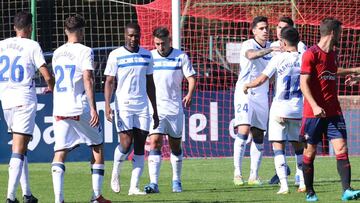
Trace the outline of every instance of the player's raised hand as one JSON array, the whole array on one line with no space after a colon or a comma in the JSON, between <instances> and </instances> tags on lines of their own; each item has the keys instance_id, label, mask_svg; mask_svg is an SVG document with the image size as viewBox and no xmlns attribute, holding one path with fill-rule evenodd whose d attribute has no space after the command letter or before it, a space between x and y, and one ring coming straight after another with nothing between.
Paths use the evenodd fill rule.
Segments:
<instances>
[{"instance_id":1,"label":"player's raised hand","mask_svg":"<svg viewBox=\"0 0 360 203\"><path fill-rule=\"evenodd\" d=\"M111 107L109 105L105 105L105 113L106 119L110 122L112 122L113 117L113 113Z\"/></svg>"},{"instance_id":2,"label":"player's raised hand","mask_svg":"<svg viewBox=\"0 0 360 203\"><path fill-rule=\"evenodd\" d=\"M324 109L319 106L317 106L313 108L313 112L315 117L325 117L326 115L326 113Z\"/></svg>"},{"instance_id":3,"label":"player's raised hand","mask_svg":"<svg viewBox=\"0 0 360 203\"><path fill-rule=\"evenodd\" d=\"M183 98L183 100L182 101L184 105L184 107L189 107L190 106L192 101L191 96L187 95Z\"/></svg>"},{"instance_id":4,"label":"player's raised hand","mask_svg":"<svg viewBox=\"0 0 360 203\"><path fill-rule=\"evenodd\" d=\"M349 86L353 86L354 85L359 81L360 81L360 74L350 74L352 75L348 75L346 76L345 85Z\"/></svg>"},{"instance_id":5,"label":"player's raised hand","mask_svg":"<svg viewBox=\"0 0 360 203\"><path fill-rule=\"evenodd\" d=\"M97 111L94 109L93 108L90 112L91 118L89 122L89 123L91 127L95 127L99 125L99 117Z\"/></svg>"},{"instance_id":6,"label":"player's raised hand","mask_svg":"<svg viewBox=\"0 0 360 203\"><path fill-rule=\"evenodd\" d=\"M157 114L153 114L153 120L154 122L153 129L156 129L159 125L159 118Z\"/></svg>"}]
</instances>

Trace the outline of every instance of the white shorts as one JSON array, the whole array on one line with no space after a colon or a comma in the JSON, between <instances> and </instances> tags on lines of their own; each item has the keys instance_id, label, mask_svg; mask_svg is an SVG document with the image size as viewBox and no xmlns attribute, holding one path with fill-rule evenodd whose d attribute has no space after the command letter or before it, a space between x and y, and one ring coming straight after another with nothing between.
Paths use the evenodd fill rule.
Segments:
<instances>
[{"instance_id":1,"label":"white shorts","mask_svg":"<svg viewBox=\"0 0 360 203\"><path fill-rule=\"evenodd\" d=\"M284 119L284 123L280 121L280 117L273 115L270 114L269 123L268 136L269 134L269 141L294 141L298 142L299 140L301 124L301 120L299 119Z\"/></svg>"},{"instance_id":2,"label":"white shorts","mask_svg":"<svg viewBox=\"0 0 360 203\"><path fill-rule=\"evenodd\" d=\"M54 131L55 141L54 151L62 150L67 149L71 150L78 145L84 143L88 145L88 146L99 145L103 143L103 132L102 128L100 124L96 127L91 127L89 124L90 118L91 120L90 112L85 112L80 116L79 120L76 120L69 118L57 121L54 116L53 121L53 127Z\"/></svg>"},{"instance_id":3,"label":"white shorts","mask_svg":"<svg viewBox=\"0 0 360 203\"><path fill-rule=\"evenodd\" d=\"M115 125L118 133L130 130L133 130L135 127L144 131L149 131L150 121L150 117L149 113L134 113L127 111L115 110Z\"/></svg>"},{"instance_id":4,"label":"white shorts","mask_svg":"<svg viewBox=\"0 0 360 203\"><path fill-rule=\"evenodd\" d=\"M267 130L267 124L269 111L268 102L268 96L253 98L249 99L249 95L244 94L242 89L237 88L234 95L234 102L235 118L234 127L245 124L246 125L250 125L251 127L255 127L262 130Z\"/></svg>"},{"instance_id":5,"label":"white shorts","mask_svg":"<svg viewBox=\"0 0 360 203\"><path fill-rule=\"evenodd\" d=\"M181 113L177 115L159 115L159 126L155 129L153 129L153 121L152 121L150 126L150 130L149 134L166 134L173 138L180 138L182 137L183 121L183 113Z\"/></svg>"},{"instance_id":6,"label":"white shorts","mask_svg":"<svg viewBox=\"0 0 360 203\"><path fill-rule=\"evenodd\" d=\"M33 104L22 105L22 106L10 108L11 109L5 109L3 110L5 119L8 127L8 132L11 133L17 133L32 136L34 130L35 124L35 119L37 108L37 103L33 103Z\"/></svg>"}]
</instances>

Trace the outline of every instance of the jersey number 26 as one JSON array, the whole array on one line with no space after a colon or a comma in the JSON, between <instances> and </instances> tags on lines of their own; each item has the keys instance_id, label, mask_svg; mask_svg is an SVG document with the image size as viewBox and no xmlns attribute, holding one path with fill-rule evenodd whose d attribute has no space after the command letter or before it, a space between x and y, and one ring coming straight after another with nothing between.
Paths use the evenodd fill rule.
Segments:
<instances>
[{"instance_id":1,"label":"jersey number 26","mask_svg":"<svg viewBox=\"0 0 360 203\"><path fill-rule=\"evenodd\" d=\"M10 77L11 81L20 83L24 78L24 69L22 65L17 64L19 59L22 57L17 55L12 63L11 62L10 58L6 55L2 55L1 57L0 55L0 64L5 66L0 66L0 82L4 82L9 81L9 77L4 76L5 72L6 74L11 68Z\"/></svg>"}]
</instances>

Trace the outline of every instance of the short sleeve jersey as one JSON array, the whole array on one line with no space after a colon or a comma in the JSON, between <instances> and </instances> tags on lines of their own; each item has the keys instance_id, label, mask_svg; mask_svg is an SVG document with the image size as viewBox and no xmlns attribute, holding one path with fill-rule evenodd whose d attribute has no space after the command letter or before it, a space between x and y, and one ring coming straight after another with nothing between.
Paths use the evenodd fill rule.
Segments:
<instances>
[{"instance_id":1,"label":"short sleeve jersey","mask_svg":"<svg viewBox=\"0 0 360 203\"><path fill-rule=\"evenodd\" d=\"M94 57L92 49L79 43L66 43L55 50L52 60L52 65L55 76L54 98L53 113L54 116L74 116L81 115L85 107L86 101L86 97L83 76L83 72L86 70L94 70L93 64L94 60Z\"/></svg>"},{"instance_id":2,"label":"short sleeve jersey","mask_svg":"<svg viewBox=\"0 0 360 203\"><path fill-rule=\"evenodd\" d=\"M104 74L110 76L115 76L117 80L116 99L118 106L121 110L137 112L148 112L148 99L146 89L146 75L150 75L153 74L153 60L150 51L149 51L141 47L140 46L137 52L131 52L123 46L112 51L109 56Z\"/></svg>"},{"instance_id":3,"label":"short sleeve jersey","mask_svg":"<svg viewBox=\"0 0 360 203\"><path fill-rule=\"evenodd\" d=\"M264 56L257 59L249 60L245 55L248 50L259 50L270 47L270 42L266 42L266 43L265 47L263 47L254 39L250 39L244 42L243 42L241 47L240 54L240 72L237 83L237 88L242 88L243 85L255 79L260 75L267 65L270 60L272 56L271 54L268 54ZM266 82L260 86L252 89L252 92L259 95L265 95L268 93L269 87L269 83L268 81Z\"/></svg>"},{"instance_id":4,"label":"short sleeve jersey","mask_svg":"<svg viewBox=\"0 0 360 203\"><path fill-rule=\"evenodd\" d=\"M300 78L301 58L302 54L298 52L284 52L273 57L270 61L268 65L263 72L267 77L271 78L275 73L275 95L272 102L271 111L275 114L280 117L289 118L302 118L303 103L303 99L299 84L300 84Z\"/></svg>"},{"instance_id":5,"label":"short sleeve jersey","mask_svg":"<svg viewBox=\"0 0 360 203\"><path fill-rule=\"evenodd\" d=\"M327 118L328 117L334 116L342 114L340 104L338 100L337 91L336 81L337 67L337 54L334 50L327 53L322 50L316 45L314 45L307 50L304 54L302 59L301 74L307 74L311 77L309 86L311 89L311 93L315 100L317 104L325 110ZM304 110L303 117L308 118L315 118L311 106L305 98L304 105Z\"/></svg>"},{"instance_id":6,"label":"short sleeve jersey","mask_svg":"<svg viewBox=\"0 0 360 203\"><path fill-rule=\"evenodd\" d=\"M182 81L184 77L188 77L193 75L196 73L192 66L188 56L180 50L176 49L172 49L168 56L161 56L157 50L152 50L151 53L153 57L154 61L154 70L153 75L156 88L157 109L159 115L176 115L183 112L182 101Z\"/></svg>"},{"instance_id":7,"label":"short sleeve jersey","mask_svg":"<svg viewBox=\"0 0 360 203\"><path fill-rule=\"evenodd\" d=\"M12 107L35 103L37 102L34 79L36 71L43 65L46 63L41 48L37 42L26 38L14 37L0 41L0 96L3 109L13 108Z\"/></svg>"}]
</instances>

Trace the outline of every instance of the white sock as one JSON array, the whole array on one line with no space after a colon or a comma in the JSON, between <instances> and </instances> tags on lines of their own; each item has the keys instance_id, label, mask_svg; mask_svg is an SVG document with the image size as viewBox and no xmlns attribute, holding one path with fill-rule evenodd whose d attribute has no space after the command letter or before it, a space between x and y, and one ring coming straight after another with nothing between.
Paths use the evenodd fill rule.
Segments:
<instances>
[{"instance_id":1,"label":"white sock","mask_svg":"<svg viewBox=\"0 0 360 203\"><path fill-rule=\"evenodd\" d=\"M303 158L303 154L302 150L298 152L295 152L296 166L296 175L298 175L300 179L300 181L299 186L301 187L305 187L304 179L303 175L302 166Z\"/></svg>"},{"instance_id":2,"label":"white sock","mask_svg":"<svg viewBox=\"0 0 360 203\"><path fill-rule=\"evenodd\" d=\"M29 178L28 165L27 156L24 156L23 166L21 175L20 179L20 183L22 191L23 196L26 195L26 196L30 196L32 194L30 189Z\"/></svg>"},{"instance_id":3,"label":"white sock","mask_svg":"<svg viewBox=\"0 0 360 203\"><path fill-rule=\"evenodd\" d=\"M274 160L274 161L276 172L279 178L280 182L282 188L288 188L287 175L287 166L286 161L285 154L284 150L274 150L274 155L275 153Z\"/></svg>"},{"instance_id":4,"label":"white sock","mask_svg":"<svg viewBox=\"0 0 360 203\"><path fill-rule=\"evenodd\" d=\"M15 200L17 187L19 183L23 166L23 163L24 155L16 153L12 153L11 158L9 164L9 176L8 183L7 198L9 198L11 200Z\"/></svg>"},{"instance_id":5,"label":"white sock","mask_svg":"<svg viewBox=\"0 0 360 203\"><path fill-rule=\"evenodd\" d=\"M144 155L138 155L134 154L132 162L133 162L133 166L132 173L131 177L130 188L137 188L139 185L139 181L143 171L144 165Z\"/></svg>"},{"instance_id":6,"label":"white sock","mask_svg":"<svg viewBox=\"0 0 360 203\"><path fill-rule=\"evenodd\" d=\"M153 183L158 184L158 179L160 171L161 163L161 151L159 150L151 150L148 157L148 165L149 171L150 183Z\"/></svg>"},{"instance_id":7,"label":"white sock","mask_svg":"<svg viewBox=\"0 0 360 203\"><path fill-rule=\"evenodd\" d=\"M115 148L114 153L114 157L113 168L112 173L117 175L118 177L121 172L121 169L125 160L127 156L127 152L126 154L122 153L120 149L121 149L121 145L120 144Z\"/></svg>"},{"instance_id":8,"label":"white sock","mask_svg":"<svg viewBox=\"0 0 360 203\"><path fill-rule=\"evenodd\" d=\"M174 155L172 152L170 155L170 160L172 167L173 176L172 180L175 181L180 181L181 183L182 166L182 164L183 156L182 151L180 155Z\"/></svg>"},{"instance_id":9,"label":"white sock","mask_svg":"<svg viewBox=\"0 0 360 203\"><path fill-rule=\"evenodd\" d=\"M93 197L95 197L96 198L101 195L102 191L101 192L103 183L104 175L104 164L92 164L91 168L92 176L92 180L93 194L94 192Z\"/></svg>"},{"instance_id":10,"label":"white sock","mask_svg":"<svg viewBox=\"0 0 360 203\"><path fill-rule=\"evenodd\" d=\"M247 136L238 134L239 135L235 138L234 145L234 156L233 154L234 162L234 176L242 176L242 162L245 152L246 148L246 144Z\"/></svg>"},{"instance_id":11,"label":"white sock","mask_svg":"<svg viewBox=\"0 0 360 203\"><path fill-rule=\"evenodd\" d=\"M252 141L250 150L251 164L251 168L250 175L249 179L257 179L258 177L258 171L261 164L262 157L263 145L264 144L257 144L253 141Z\"/></svg>"},{"instance_id":12,"label":"white sock","mask_svg":"<svg viewBox=\"0 0 360 203\"><path fill-rule=\"evenodd\" d=\"M58 162L53 162L52 165L52 176L53 186L55 198L55 203L61 203L64 199L63 189L64 181L65 166L64 163Z\"/></svg>"}]
</instances>

